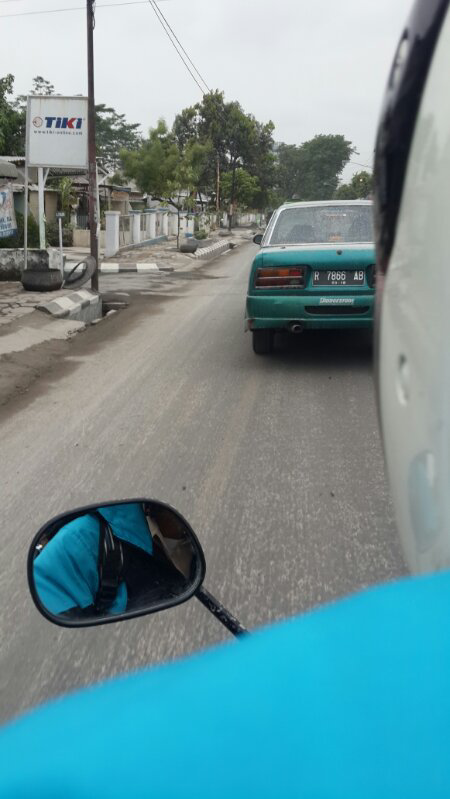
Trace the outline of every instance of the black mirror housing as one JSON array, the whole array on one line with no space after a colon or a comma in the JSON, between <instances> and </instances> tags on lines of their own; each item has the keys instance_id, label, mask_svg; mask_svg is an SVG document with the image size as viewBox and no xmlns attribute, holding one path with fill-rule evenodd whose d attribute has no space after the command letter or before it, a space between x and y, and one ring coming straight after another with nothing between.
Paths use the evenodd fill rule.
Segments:
<instances>
[{"instance_id":1,"label":"black mirror housing","mask_svg":"<svg viewBox=\"0 0 450 799\"><path fill-rule=\"evenodd\" d=\"M262 241L263 235L261 234L256 234L253 238L253 243L260 245Z\"/></svg>"},{"instance_id":2,"label":"black mirror housing","mask_svg":"<svg viewBox=\"0 0 450 799\"><path fill-rule=\"evenodd\" d=\"M132 618L160 611L185 602L195 595L203 582L206 570L205 558L197 536L182 515L169 505L156 500L140 498L100 503L81 507L53 518L40 529L32 541L28 556L28 579L31 595L39 612L52 622L65 627L93 626Z\"/></svg>"}]
</instances>

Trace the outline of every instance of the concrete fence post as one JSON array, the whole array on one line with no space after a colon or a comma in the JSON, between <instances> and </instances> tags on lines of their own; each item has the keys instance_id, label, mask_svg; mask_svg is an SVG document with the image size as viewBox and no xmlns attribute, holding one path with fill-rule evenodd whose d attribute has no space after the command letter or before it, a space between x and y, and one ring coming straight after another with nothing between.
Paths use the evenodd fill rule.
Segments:
<instances>
[{"instance_id":1,"label":"concrete fence post","mask_svg":"<svg viewBox=\"0 0 450 799\"><path fill-rule=\"evenodd\" d=\"M149 238L151 239L155 239L156 237L156 217L157 215L155 211L151 211L148 215L149 219L148 221L149 227Z\"/></svg>"},{"instance_id":2,"label":"concrete fence post","mask_svg":"<svg viewBox=\"0 0 450 799\"><path fill-rule=\"evenodd\" d=\"M148 211L144 211L145 227L145 234L144 238L149 240L150 236L150 215Z\"/></svg>"},{"instance_id":3,"label":"concrete fence post","mask_svg":"<svg viewBox=\"0 0 450 799\"><path fill-rule=\"evenodd\" d=\"M119 229L120 211L105 211L105 225L106 229L105 234L105 257L110 257L115 255L119 250Z\"/></svg>"},{"instance_id":4,"label":"concrete fence post","mask_svg":"<svg viewBox=\"0 0 450 799\"><path fill-rule=\"evenodd\" d=\"M178 216L177 212L173 210L173 211L170 212L169 217L169 235L173 235L176 236L178 231Z\"/></svg>"},{"instance_id":5,"label":"concrete fence post","mask_svg":"<svg viewBox=\"0 0 450 799\"><path fill-rule=\"evenodd\" d=\"M162 235L167 236L168 236L168 216L169 216L167 211L165 211L164 213L163 211L162 222Z\"/></svg>"},{"instance_id":6,"label":"concrete fence post","mask_svg":"<svg viewBox=\"0 0 450 799\"><path fill-rule=\"evenodd\" d=\"M141 211L132 211L131 214L132 236L132 244L139 244L141 240L141 231L140 227L141 223Z\"/></svg>"}]
</instances>

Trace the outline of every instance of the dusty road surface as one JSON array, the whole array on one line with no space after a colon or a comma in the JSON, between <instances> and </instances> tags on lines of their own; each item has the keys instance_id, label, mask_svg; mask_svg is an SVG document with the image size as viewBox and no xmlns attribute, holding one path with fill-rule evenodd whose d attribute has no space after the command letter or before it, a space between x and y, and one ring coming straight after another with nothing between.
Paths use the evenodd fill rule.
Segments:
<instances>
[{"instance_id":1,"label":"dusty road surface","mask_svg":"<svg viewBox=\"0 0 450 799\"><path fill-rule=\"evenodd\" d=\"M393 578L404 570L396 539L381 456L367 338L356 333L314 333L280 345L271 357L254 356L249 335L244 333L244 297L253 245L246 245L194 273L153 286L148 280L121 282L121 290L140 290L131 307L68 342L53 369L39 378L28 392L1 410L0 490L2 513L2 546L0 552L0 715L3 720L47 698L112 675L195 651L230 636L196 600L170 611L129 622L76 632L52 626L37 613L28 594L25 566L29 543L38 526L57 512L88 502L139 496L158 497L176 506L190 521L204 545L208 566L205 584L250 628L286 617L375 582Z\"/></svg>"}]
</instances>

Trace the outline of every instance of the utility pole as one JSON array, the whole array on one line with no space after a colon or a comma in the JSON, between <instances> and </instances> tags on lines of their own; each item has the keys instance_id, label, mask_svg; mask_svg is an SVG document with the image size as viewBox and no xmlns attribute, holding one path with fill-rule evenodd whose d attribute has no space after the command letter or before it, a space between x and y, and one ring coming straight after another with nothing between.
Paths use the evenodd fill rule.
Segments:
<instances>
[{"instance_id":1,"label":"utility pole","mask_svg":"<svg viewBox=\"0 0 450 799\"><path fill-rule=\"evenodd\" d=\"M216 170L216 210L218 214L220 207L220 160L219 153L217 153Z\"/></svg>"},{"instance_id":2,"label":"utility pole","mask_svg":"<svg viewBox=\"0 0 450 799\"><path fill-rule=\"evenodd\" d=\"M97 216L99 208L96 215L97 188L96 159L95 101L94 88L94 56L93 33L95 22L94 12L95 8L95 0L86 0L87 20L87 55L88 77L88 154L89 176L89 218L90 240L90 254L95 260L96 268L91 280L91 286L93 290L98 291L99 284L98 277L98 255Z\"/></svg>"}]
</instances>

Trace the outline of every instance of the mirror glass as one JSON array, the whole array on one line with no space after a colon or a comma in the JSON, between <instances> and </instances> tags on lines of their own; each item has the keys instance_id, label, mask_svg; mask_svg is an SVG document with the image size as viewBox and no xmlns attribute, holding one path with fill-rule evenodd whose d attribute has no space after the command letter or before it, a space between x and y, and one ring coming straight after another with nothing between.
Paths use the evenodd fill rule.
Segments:
<instances>
[{"instance_id":1,"label":"mirror glass","mask_svg":"<svg viewBox=\"0 0 450 799\"><path fill-rule=\"evenodd\" d=\"M166 505L154 500L133 500L77 509L47 523L37 535L30 549L28 571L31 592L39 610L61 624L73 625L96 624L164 609L185 601L193 595L203 580L205 572L204 556L198 540L188 524L178 512Z\"/></svg>"},{"instance_id":2,"label":"mirror glass","mask_svg":"<svg viewBox=\"0 0 450 799\"><path fill-rule=\"evenodd\" d=\"M253 238L253 242L256 244L261 244L263 236L262 234L256 234Z\"/></svg>"}]
</instances>

